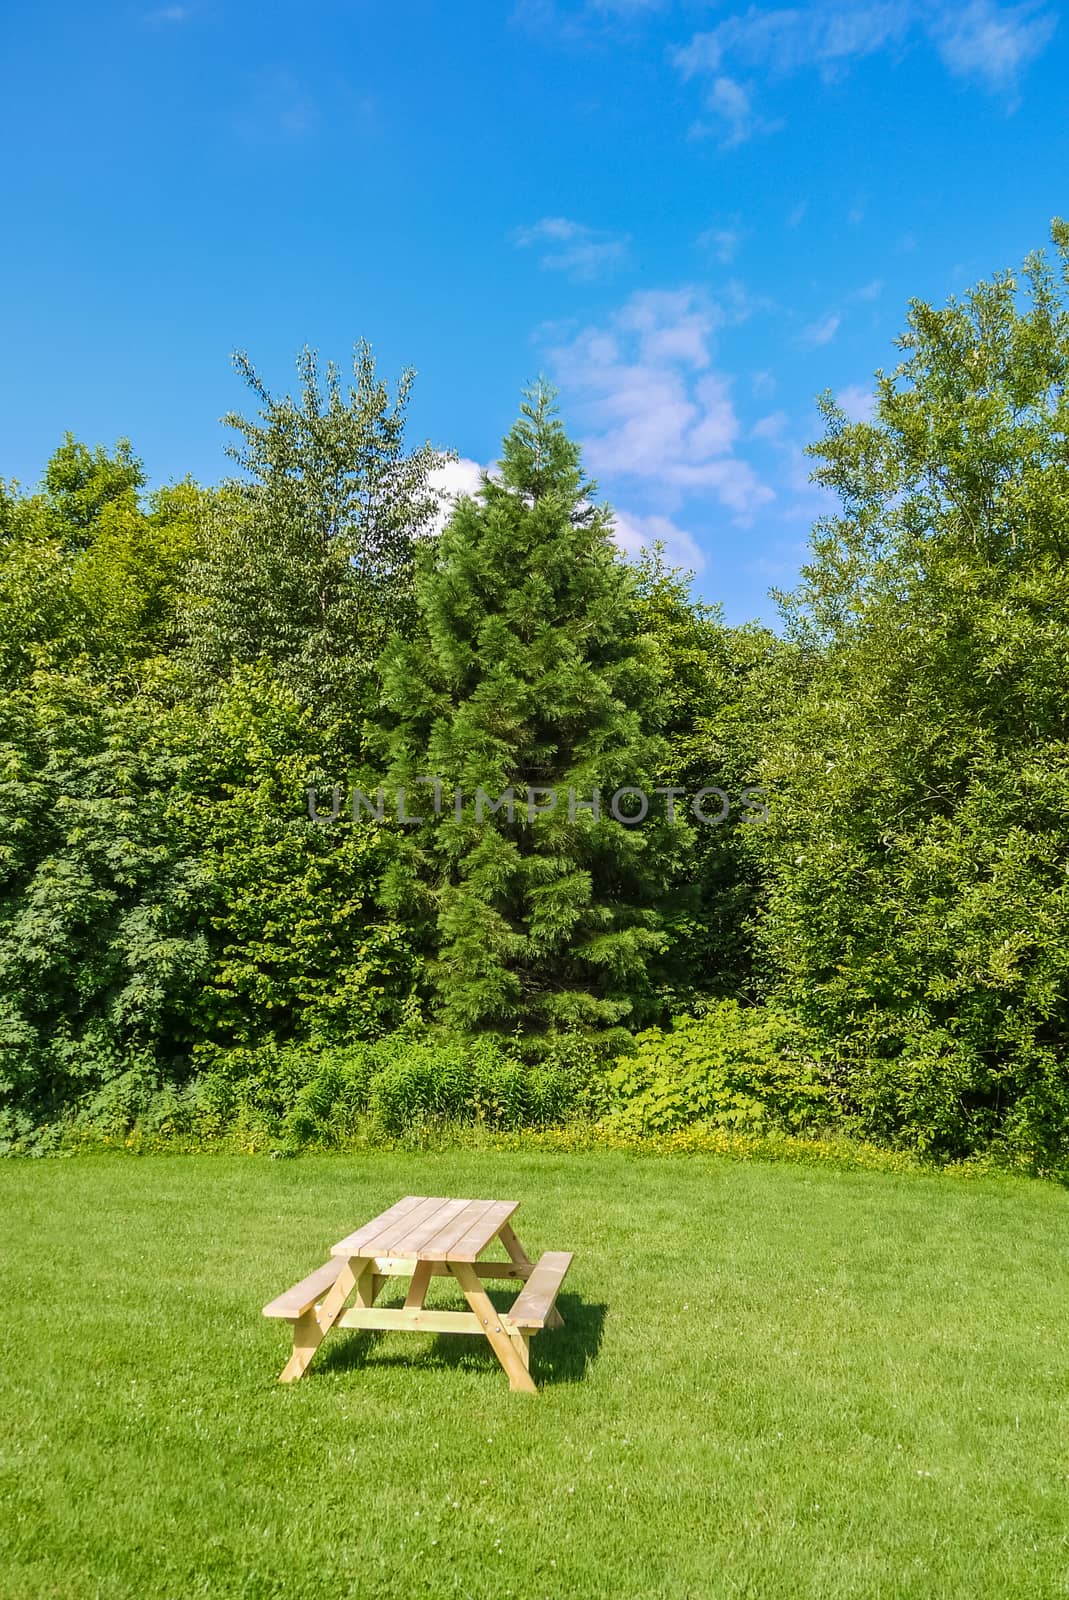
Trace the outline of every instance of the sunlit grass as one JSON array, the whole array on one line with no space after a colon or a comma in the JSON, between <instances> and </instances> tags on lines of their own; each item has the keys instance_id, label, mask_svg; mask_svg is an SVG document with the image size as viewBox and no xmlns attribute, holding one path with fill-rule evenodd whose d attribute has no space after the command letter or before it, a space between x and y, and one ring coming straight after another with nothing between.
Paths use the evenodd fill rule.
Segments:
<instances>
[{"instance_id":1,"label":"sunlit grass","mask_svg":"<svg viewBox=\"0 0 1069 1600\"><path fill-rule=\"evenodd\" d=\"M226 1157L109 1158L2 1165L5 1357L0 1373L0 1595L81 1600L121 1597L558 1596L1042 1597L1069 1594L1069 1263L1066 1248L1069 1196L1041 1183L861 1173L683 1158L461 1152L269 1161ZM470 1339L334 1334L302 1383L278 1388L288 1329L260 1318L261 1304L324 1260L333 1241L407 1191L519 1199L517 1230L529 1248L577 1252L560 1304L568 1325L533 1342L538 1397L514 1396L489 1352Z\"/></svg>"}]
</instances>

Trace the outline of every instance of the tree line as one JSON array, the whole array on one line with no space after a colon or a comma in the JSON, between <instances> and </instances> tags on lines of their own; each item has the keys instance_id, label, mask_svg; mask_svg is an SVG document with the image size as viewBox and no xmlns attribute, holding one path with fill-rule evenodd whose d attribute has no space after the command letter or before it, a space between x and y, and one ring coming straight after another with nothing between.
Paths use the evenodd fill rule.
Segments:
<instances>
[{"instance_id":1,"label":"tree line","mask_svg":"<svg viewBox=\"0 0 1069 1600\"><path fill-rule=\"evenodd\" d=\"M689 1071L764 1072L764 1023L819 1094L822 1119L940 1157L996 1148L1048 1163L1068 1145L1069 767L1067 756L1069 231L1054 225L1055 265L1040 254L940 309L912 301L895 370L877 375L872 419L852 422L826 397L813 475L837 496L837 511L817 521L798 587L779 597L782 627L730 626L655 549L628 563L544 382L528 391L494 470L444 515L433 485L440 452L405 439L411 372L391 386L359 343L350 379L303 353L296 396L272 396L245 355L235 358L255 400L254 416L230 415L236 476L212 488L186 480L149 493L135 453L63 440L36 491L0 484L0 1139L61 1119L132 1076L160 1090L226 1077L286 1098L278 1064L378 1040L457 1064L496 1046L534 1071L594 1077L651 1035L687 1040ZM671 796L761 794L761 816L733 803L715 822ZM393 809L331 806L332 793L425 796L401 822ZM670 799L629 813L623 792Z\"/></svg>"}]
</instances>

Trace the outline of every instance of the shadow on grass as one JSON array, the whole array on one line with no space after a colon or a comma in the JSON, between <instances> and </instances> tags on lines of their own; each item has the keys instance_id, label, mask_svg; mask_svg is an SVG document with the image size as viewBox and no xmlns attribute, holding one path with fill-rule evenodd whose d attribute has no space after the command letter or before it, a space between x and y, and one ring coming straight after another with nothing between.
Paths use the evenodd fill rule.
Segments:
<instances>
[{"instance_id":1,"label":"shadow on grass","mask_svg":"<svg viewBox=\"0 0 1069 1600\"><path fill-rule=\"evenodd\" d=\"M498 1369L497 1359L484 1339L463 1334L420 1335L430 1342L420 1347L410 1332L391 1336L377 1330L333 1331L320 1351L310 1372L341 1372L362 1367L373 1357L375 1366L475 1370ZM557 1303L565 1324L563 1328L542 1330L531 1338L531 1373L539 1388L582 1381L598 1358L608 1307L584 1301L573 1295L562 1294ZM492 1292L491 1297L502 1311L507 1309L508 1298ZM387 1350L378 1349L388 1336L391 1342Z\"/></svg>"}]
</instances>

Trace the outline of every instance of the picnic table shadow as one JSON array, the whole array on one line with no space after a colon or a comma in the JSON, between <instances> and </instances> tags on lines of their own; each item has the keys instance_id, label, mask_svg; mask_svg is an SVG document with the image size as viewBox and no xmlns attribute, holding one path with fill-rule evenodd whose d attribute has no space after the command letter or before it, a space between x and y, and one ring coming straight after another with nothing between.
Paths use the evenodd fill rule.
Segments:
<instances>
[{"instance_id":1,"label":"picnic table shadow","mask_svg":"<svg viewBox=\"0 0 1069 1600\"><path fill-rule=\"evenodd\" d=\"M309 1374L347 1371L365 1366L371 1357L375 1366L497 1371L496 1358L484 1340L456 1334L427 1334L428 1348L411 1350L412 1333L406 1333L386 1351L378 1348L391 1334L382 1330L340 1330L321 1349L316 1365ZM582 1381L598 1358L608 1308L603 1304L590 1302L571 1294L560 1294L557 1303L565 1324L562 1328L543 1330L532 1341L532 1372L539 1388ZM491 1290L489 1295L500 1310L507 1310L509 1295Z\"/></svg>"}]
</instances>

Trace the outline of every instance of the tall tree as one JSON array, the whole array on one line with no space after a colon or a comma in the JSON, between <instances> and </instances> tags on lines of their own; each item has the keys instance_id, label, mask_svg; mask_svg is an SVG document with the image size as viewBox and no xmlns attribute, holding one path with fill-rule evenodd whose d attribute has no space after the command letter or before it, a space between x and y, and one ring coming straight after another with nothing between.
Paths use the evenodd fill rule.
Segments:
<instances>
[{"instance_id":1,"label":"tall tree","mask_svg":"<svg viewBox=\"0 0 1069 1600\"><path fill-rule=\"evenodd\" d=\"M132 504L145 479L142 463L134 456L129 440L119 440L112 455L102 446L91 449L67 432L62 445L54 452L46 468L44 486L49 504L69 543L76 546L86 539L105 506L122 500Z\"/></svg>"},{"instance_id":2,"label":"tall tree","mask_svg":"<svg viewBox=\"0 0 1069 1600\"><path fill-rule=\"evenodd\" d=\"M403 432L414 373L405 369L392 396L378 375L370 347L362 341L354 348L354 384L344 391L337 369L329 363L323 383L315 351L305 349L297 361L301 396L272 397L245 353L235 355L235 366L261 404L257 421L232 412L223 420L241 436L229 452L247 476L218 495L209 524L209 550L196 575L196 594L189 610L192 661L206 682L227 676L233 664L269 663L307 703L324 701L351 714L372 698L375 663L390 633L409 614L415 544L430 529L438 504L427 478L444 457L428 444L406 454Z\"/></svg>"},{"instance_id":3,"label":"tall tree","mask_svg":"<svg viewBox=\"0 0 1069 1600\"><path fill-rule=\"evenodd\" d=\"M1063 283L1040 256L1028 260L1023 285L1009 272L941 308L912 303L898 370L877 380L873 420L852 423L828 402L826 437L814 448L818 478L841 497L841 512L817 524L813 553L786 613L799 645L785 717L769 751L770 825L759 832L773 875L762 934L777 987L840 1064L848 1096L870 1129L942 1152L970 1150L997 1136L1031 1152L1063 1148L1069 1135L1069 654L1069 465L1069 229L1057 225Z\"/></svg>"},{"instance_id":4,"label":"tall tree","mask_svg":"<svg viewBox=\"0 0 1069 1600\"><path fill-rule=\"evenodd\" d=\"M640 1012L649 992L648 961L664 945L655 910L652 868L662 824L624 825L609 813L610 798L620 786L645 787L659 757L642 712L653 700L654 678L640 638L632 579L614 549L608 510L597 505L582 472L578 447L564 434L549 387L541 382L526 393L519 418L505 440L498 475L484 477L478 496L459 500L437 546L420 565L415 587L421 628L413 642L395 642L384 665L391 782L406 791L406 810L425 812L387 886L388 898L423 910L432 953L431 974L438 1016L453 1026L544 1029L611 1025ZM429 776L441 784L441 815L433 815L433 786L418 783ZM600 789L599 814L585 807Z\"/></svg>"},{"instance_id":5,"label":"tall tree","mask_svg":"<svg viewBox=\"0 0 1069 1600\"><path fill-rule=\"evenodd\" d=\"M125 440L110 454L102 447L91 450L68 435L48 462L40 494L21 495L17 485L0 486L0 665L7 688L32 670L73 671L96 678L119 673L175 646L177 615L200 536L206 494L188 481L156 490L143 503L139 495L144 473Z\"/></svg>"}]
</instances>

